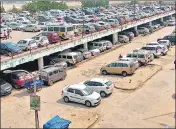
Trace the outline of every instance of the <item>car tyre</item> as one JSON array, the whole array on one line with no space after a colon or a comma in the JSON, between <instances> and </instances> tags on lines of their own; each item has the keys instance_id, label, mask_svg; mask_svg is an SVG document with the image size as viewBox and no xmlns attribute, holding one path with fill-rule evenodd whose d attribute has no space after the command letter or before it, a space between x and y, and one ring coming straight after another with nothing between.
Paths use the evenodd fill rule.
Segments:
<instances>
[{"instance_id":1,"label":"car tyre","mask_svg":"<svg viewBox=\"0 0 176 129\"><path fill-rule=\"evenodd\" d=\"M65 103L68 103L69 102L69 98L65 96L64 95L64 99L63 97Z\"/></svg>"},{"instance_id":2,"label":"car tyre","mask_svg":"<svg viewBox=\"0 0 176 129\"><path fill-rule=\"evenodd\" d=\"M100 94L100 96L104 98L105 97L108 95L103 91L101 91Z\"/></svg>"},{"instance_id":3,"label":"car tyre","mask_svg":"<svg viewBox=\"0 0 176 129\"><path fill-rule=\"evenodd\" d=\"M122 74L123 77L126 77L127 76L127 72L125 71L123 71Z\"/></svg>"},{"instance_id":4,"label":"car tyre","mask_svg":"<svg viewBox=\"0 0 176 129\"><path fill-rule=\"evenodd\" d=\"M49 82L48 80L48 85L51 86L53 85L53 81L51 79Z\"/></svg>"},{"instance_id":5,"label":"car tyre","mask_svg":"<svg viewBox=\"0 0 176 129\"><path fill-rule=\"evenodd\" d=\"M87 107L91 107L92 105L90 101L86 101L85 104Z\"/></svg>"},{"instance_id":6,"label":"car tyre","mask_svg":"<svg viewBox=\"0 0 176 129\"><path fill-rule=\"evenodd\" d=\"M103 70L102 73L103 75L107 75L108 74L106 70Z\"/></svg>"},{"instance_id":7,"label":"car tyre","mask_svg":"<svg viewBox=\"0 0 176 129\"><path fill-rule=\"evenodd\" d=\"M33 32L35 32L34 28L32 31Z\"/></svg>"}]
</instances>

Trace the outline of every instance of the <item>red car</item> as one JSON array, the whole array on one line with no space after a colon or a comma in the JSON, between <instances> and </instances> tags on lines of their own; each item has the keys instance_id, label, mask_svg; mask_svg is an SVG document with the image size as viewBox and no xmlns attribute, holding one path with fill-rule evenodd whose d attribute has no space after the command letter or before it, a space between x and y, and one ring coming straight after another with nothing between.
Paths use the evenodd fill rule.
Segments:
<instances>
[{"instance_id":1,"label":"red car","mask_svg":"<svg viewBox=\"0 0 176 129\"><path fill-rule=\"evenodd\" d=\"M46 36L47 36L48 39L50 43L56 43L60 41L61 39L59 35L55 32L43 32L39 35Z\"/></svg>"}]
</instances>

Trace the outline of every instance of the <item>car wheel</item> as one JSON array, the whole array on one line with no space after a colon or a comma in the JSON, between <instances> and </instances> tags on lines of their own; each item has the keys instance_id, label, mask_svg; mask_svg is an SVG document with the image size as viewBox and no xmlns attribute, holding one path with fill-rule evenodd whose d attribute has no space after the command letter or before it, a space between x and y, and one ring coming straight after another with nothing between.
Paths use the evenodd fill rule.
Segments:
<instances>
[{"instance_id":1,"label":"car wheel","mask_svg":"<svg viewBox=\"0 0 176 129\"><path fill-rule=\"evenodd\" d=\"M35 32L34 28L32 31L33 32Z\"/></svg>"},{"instance_id":2,"label":"car wheel","mask_svg":"<svg viewBox=\"0 0 176 129\"><path fill-rule=\"evenodd\" d=\"M49 82L48 80L48 85L51 86L53 85L53 81L51 79Z\"/></svg>"},{"instance_id":3,"label":"car wheel","mask_svg":"<svg viewBox=\"0 0 176 129\"><path fill-rule=\"evenodd\" d=\"M101 91L100 94L101 97L106 97L108 95L103 91Z\"/></svg>"},{"instance_id":4,"label":"car wheel","mask_svg":"<svg viewBox=\"0 0 176 129\"><path fill-rule=\"evenodd\" d=\"M166 55L162 52L161 55L164 56Z\"/></svg>"},{"instance_id":5,"label":"car wheel","mask_svg":"<svg viewBox=\"0 0 176 129\"><path fill-rule=\"evenodd\" d=\"M123 77L126 77L127 76L127 72L125 71L123 71L122 74Z\"/></svg>"},{"instance_id":6,"label":"car wheel","mask_svg":"<svg viewBox=\"0 0 176 129\"><path fill-rule=\"evenodd\" d=\"M65 96L64 98L63 98L65 103L68 103L69 102L69 98Z\"/></svg>"},{"instance_id":7,"label":"car wheel","mask_svg":"<svg viewBox=\"0 0 176 129\"><path fill-rule=\"evenodd\" d=\"M85 104L87 107L91 107L92 106L90 101L86 101Z\"/></svg>"},{"instance_id":8,"label":"car wheel","mask_svg":"<svg viewBox=\"0 0 176 129\"><path fill-rule=\"evenodd\" d=\"M107 75L108 74L106 70L103 70L102 73L103 75Z\"/></svg>"}]
</instances>

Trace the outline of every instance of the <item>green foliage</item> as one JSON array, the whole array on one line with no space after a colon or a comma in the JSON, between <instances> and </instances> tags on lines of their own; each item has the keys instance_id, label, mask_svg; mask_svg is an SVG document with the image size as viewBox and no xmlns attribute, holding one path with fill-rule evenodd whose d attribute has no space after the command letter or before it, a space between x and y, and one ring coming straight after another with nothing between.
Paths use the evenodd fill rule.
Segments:
<instances>
[{"instance_id":1,"label":"green foliage","mask_svg":"<svg viewBox=\"0 0 176 129\"><path fill-rule=\"evenodd\" d=\"M107 7L109 3L109 0L82 0L81 2L83 7Z\"/></svg>"},{"instance_id":2,"label":"green foliage","mask_svg":"<svg viewBox=\"0 0 176 129\"><path fill-rule=\"evenodd\" d=\"M33 13L33 12L40 11L46 11L52 9L68 9L68 7L66 3L64 2L47 1L31 1L33 2L26 3L26 4L22 6L22 10L29 11Z\"/></svg>"},{"instance_id":3,"label":"green foliage","mask_svg":"<svg viewBox=\"0 0 176 129\"><path fill-rule=\"evenodd\" d=\"M132 0L131 3L132 4L138 4L139 1L137 0Z\"/></svg>"},{"instance_id":4,"label":"green foliage","mask_svg":"<svg viewBox=\"0 0 176 129\"><path fill-rule=\"evenodd\" d=\"M7 11L14 13L19 13L21 10L17 8L13 5L13 8Z\"/></svg>"},{"instance_id":5,"label":"green foliage","mask_svg":"<svg viewBox=\"0 0 176 129\"><path fill-rule=\"evenodd\" d=\"M5 11L4 7L2 6L0 6L0 13L4 13Z\"/></svg>"}]
</instances>

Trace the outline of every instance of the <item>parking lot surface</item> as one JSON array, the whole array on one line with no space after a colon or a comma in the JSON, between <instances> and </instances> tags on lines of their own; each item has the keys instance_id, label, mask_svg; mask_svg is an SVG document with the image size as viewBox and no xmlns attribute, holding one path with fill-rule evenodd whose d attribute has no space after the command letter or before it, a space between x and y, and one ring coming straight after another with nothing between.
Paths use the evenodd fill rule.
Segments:
<instances>
[{"instance_id":1,"label":"parking lot surface","mask_svg":"<svg viewBox=\"0 0 176 129\"><path fill-rule=\"evenodd\" d=\"M86 119L90 117L90 114L99 114L99 119L97 123L92 127L98 128L99 127L117 127L122 128L129 127L163 127L162 123L163 124L168 124L172 126L174 125L174 120L173 116L174 108L174 101L172 97L173 92L175 91L174 87L175 83L174 76L175 70L173 70L174 66L173 64L175 48L172 48L172 51L165 57L161 57L161 59L157 59L152 63L161 65L163 69L160 73L156 75L143 86L144 87L134 92L122 91L115 88L113 92L109 97L102 99L102 102L96 107L92 108L88 108L83 105L72 103L65 104L61 97L61 92L63 88L67 85L75 84L88 79L97 77L106 78L116 83L116 85L120 85L124 82L118 80L122 78L121 76L104 76L100 75L100 68L104 65L118 59L119 54L125 54L128 52L132 51L136 48L140 48L145 44L152 41L156 41L160 37L170 34L174 29L174 27L166 27L152 34L145 37L139 37L128 44L115 50L98 57L89 61L79 65L75 68L67 71L67 78L63 81L58 82L53 85L54 86L43 88L40 92L36 93L41 96L41 110L39 113L40 128L48 120L53 116L58 115L64 118L70 118L70 112L77 116L79 115L77 121L83 120L87 120L86 122L80 122L78 127L85 128L85 123L89 120ZM31 128L35 126L34 119L34 111L29 110L29 95L26 90L21 90L19 91L15 91L7 97L1 98L1 114L2 112L1 127L4 128L28 127ZM161 115L166 113L166 117L162 118L163 119L158 118L146 119L148 118ZM18 36L21 36L16 33L14 33L16 39L12 39L16 42L18 40ZM131 77L132 81L141 81L135 77ZM170 79L164 79L170 76ZM28 32L28 38L30 35ZM130 83L125 85L131 85ZM15 118L18 116L18 119Z\"/></svg>"}]
</instances>

